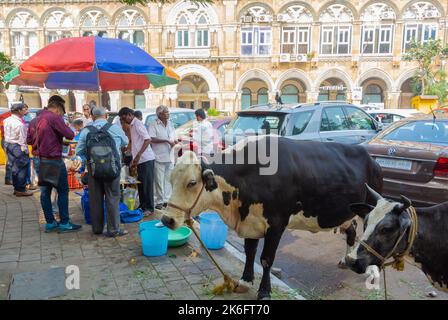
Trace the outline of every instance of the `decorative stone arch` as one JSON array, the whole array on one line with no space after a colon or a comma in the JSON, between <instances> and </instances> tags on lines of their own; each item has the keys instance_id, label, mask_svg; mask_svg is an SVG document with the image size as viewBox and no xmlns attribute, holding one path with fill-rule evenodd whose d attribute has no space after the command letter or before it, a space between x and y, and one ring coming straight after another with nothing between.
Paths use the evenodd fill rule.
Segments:
<instances>
[{"instance_id":1,"label":"decorative stone arch","mask_svg":"<svg viewBox=\"0 0 448 320\"><path fill-rule=\"evenodd\" d=\"M76 25L80 27L78 28L82 28L83 19L86 14L91 11L99 11L108 19L109 25L110 26L112 25L113 21L111 18L111 16L103 9L99 7L94 6L90 6L81 10L76 20Z\"/></svg>"},{"instance_id":2,"label":"decorative stone arch","mask_svg":"<svg viewBox=\"0 0 448 320\"><path fill-rule=\"evenodd\" d=\"M259 79L265 82L267 85L270 92L274 92L275 86L274 82L270 76L267 72L261 69L252 69L247 71L241 76L237 82L236 87L236 91L239 92L241 91L244 84L248 81L252 79Z\"/></svg>"},{"instance_id":3,"label":"decorative stone arch","mask_svg":"<svg viewBox=\"0 0 448 320\"><path fill-rule=\"evenodd\" d=\"M253 7L258 7L256 6L262 7L267 11L273 16L274 16L274 11L272 7L268 4L260 1L252 3L246 5L243 7L238 11L237 19L239 22L241 18L246 12L246 11Z\"/></svg>"},{"instance_id":4,"label":"decorative stone arch","mask_svg":"<svg viewBox=\"0 0 448 320\"><path fill-rule=\"evenodd\" d=\"M317 19L319 20L322 14L325 10L331 6L336 4L338 5L342 5L346 7L352 12L353 18L355 20L359 20L359 13L354 5L352 4L348 1L333 0L333 1L326 2L319 10L317 14Z\"/></svg>"},{"instance_id":5,"label":"decorative stone arch","mask_svg":"<svg viewBox=\"0 0 448 320\"><path fill-rule=\"evenodd\" d=\"M416 3L421 2L426 2L432 4L436 7L440 14L440 16L439 18L445 17L446 14L444 9L440 2L436 0L414 0L410 1L404 6L402 10L399 14L400 19L403 19L403 16L407 9Z\"/></svg>"},{"instance_id":6,"label":"decorative stone arch","mask_svg":"<svg viewBox=\"0 0 448 320\"><path fill-rule=\"evenodd\" d=\"M53 12L58 11L64 12L64 15L70 16L72 20L73 24L73 28L75 25L75 19L72 14L65 9L66 8L58 7L52 7L44 12L41 17L40 21L40 25L44 28L47 21L50 17Z\"/></svg>"},{"instance_id":7,"label":"decorative stone arch","mask_svg":"<svg viewBox=\"0 0 448 320\"><path fill-rule=\"evenodd\" d=\"M357 86L361 86L365 81L371 78L377 78L382 80L386 84L386 88L387 92L391 92L394 88L394 84L392 79L387 73L382 70L378 68L373 68L366 71L360 76L356 82Z\"/></svg>"},{"instance_id":8,"label":"decorative stone arch","mask_svg":"<svg viewBox=\"0 0 448 320\"><path fill-rule=\"evenodd\" d=\"M186 76L195 74L201 76L207 83L209 88L209 92L208 94L210 99L216 98L218 93L220 92L218 82L214 74L208 69L200 65L190 64L189 65L185 65L178 68L174 71L180 76L181 79ZM167 86L165 92L170 96L175 99L177 95L177 85L171 85Z\"/></svg>"},{"instance_id":9,"label":"decorative stone arch","mask_svg":"<svg viewBox=\"0 0 448 320\"><path fill-rule=\"evenodd\" d=\"M375 0L371 0L369 1L363 5L359 11L359 16L360 18L368 7L374 4L385 4L391 8L394 11L396 19L398 19L401 14L400 10L399 9L396 5L394 1L388 0L381 0L379 1Z\"/></svg>"},{"instance_id":10,"label":"decorative stone arch","mask_svg":"<svg viewBox=\"0 0 448 320\"><path fill-rule=\"evenodd\" d=\"M274 90L277 92L281 91L281 87L283 83L287 80L292 79L298 79L304 84L306 92L307 91L311 91L313 87L311 79L308 76L303 70L297 69L290 69L281 74L275 82L274 86Z\"/></svg>"},{"instance_id":11,"label":"decorative stone arch","mask_svg":"<svg viewBox=\"0 0 448 320\"><path fill-rule=\"evenodd\" d=\"M170 9L165 23L169 26L173 26L176 25L177 19L182 12L187 10L193 8L197 7L197 11L203 9L207 14L210 20L208 24L215 25L219 24L218 16L213 6L209 5L202 5L204 6L192 4L191 2L186 1L182 1L177 3L174 7Z\"/></svg>"},{"instance_id":12,"label":"decorative stone arch","mask_svg":"<svg viewBox=\"0 0 448 320\"><path fill-rule=\"evenodd\" d=\"M5 27L10 27L10 25L12 21L17 14L21 12L26 12L30 14L36 21L39 25L39 27L41 26L38 15L36 13L29 9L21 7L14 9L10 12L6 18L5 23Z\"/></svg>"},{"instance_id":13,"label":"decorative stone arch","mask_svg":"<svg viewBox=\"0 0 448 320\"><path fill-rule=\"evenodd\" d=\"M351 93L353 86L353 82L350 77L346 72L339 68L333 68L324 72L318 76L314 83L313 87L315 92L319 92L319 88L321 83L330 78L338 78L344 82L347 86L347 91Z\"/></svg>"},{"instance_id":14,"label":"decorative stone arch","mask_svg":"<svg viewBox=\"0 0 448 320\"><path fill-rule=\"evenodd\" d=\"M128 10L134 10L138 12L143 18L146 26L149 22L149 19L146 13L140 8L132 6L125 6L121 8L114 13L111 19L111 24L115 25L113 26L118 26L118 20L123 12L127 11Z\"/></svg>"},{"instance_id":15,"label":"decorative stone arch","mask_svg":"<svg viewBox=\"0 0 448 320\"><path fill-rule=\"evenodd\" d=\"M280 8L276 14L280 14L286 10L290 7L295 6L301 6L307 9L311 14L313 18L313 21L318 21L319 16L313 7L307 3L302 1L295 1L291 2L288 2Z\"/></svg>"},{"instance_id":16,"label":"decorative stone arch","mask_svg":"<svg viewBox=\"0 0 448 320\"><path fill-rule=\"evenodd\" d=\"M413 78L418 68L413 68L403 72L398 78L395 82L394 89L394 91L400 91L402 86L408 79Z\"/></svg>"}]
</instances>

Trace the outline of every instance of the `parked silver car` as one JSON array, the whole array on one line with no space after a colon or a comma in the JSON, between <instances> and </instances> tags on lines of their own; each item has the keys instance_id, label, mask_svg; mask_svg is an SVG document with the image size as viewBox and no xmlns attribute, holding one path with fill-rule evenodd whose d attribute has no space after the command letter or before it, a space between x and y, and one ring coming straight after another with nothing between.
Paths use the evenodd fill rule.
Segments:
<instances>
[{"instance_id":1,"label":"parked silver car","mask_svg":"<svg viewBox=\"0 0 448 320\"><path fill-rule=\"evenodd\" d=\"M345 102L317 102L319 103L307 104L271 105L255 106L249 109L238 112L238 116L230 123L225 133L224 141L226 146L232 145L242 138L248 135L259 134L276 134L293 139L343 143L348 144L357 144L369 141L372 138L381 130L381 125L375 121L372 117L360 108Z\"/></svg>"}]
</instances>

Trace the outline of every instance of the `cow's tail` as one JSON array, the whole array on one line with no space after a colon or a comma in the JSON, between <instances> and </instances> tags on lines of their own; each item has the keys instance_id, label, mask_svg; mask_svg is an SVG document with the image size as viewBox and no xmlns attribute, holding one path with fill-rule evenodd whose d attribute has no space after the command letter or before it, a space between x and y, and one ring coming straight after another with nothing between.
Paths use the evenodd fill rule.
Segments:
<instances>
[{"instance_id":1,"label":"cow's tail","mask_svg":"<svg viewBox=\"0 0 448 320\"><path fill-rule=\"evenodd\" d=\"M374 190L380 194L382 194L383 190L383 175L382 170L380 166L374 159L370 158L370 162L368 167L367 178L368 176L367 182L370 187ZM371 196L369 192L368 193L366 189L366 203L375 206L377 202L375 198Z\"/></svg>"}]
</instances>

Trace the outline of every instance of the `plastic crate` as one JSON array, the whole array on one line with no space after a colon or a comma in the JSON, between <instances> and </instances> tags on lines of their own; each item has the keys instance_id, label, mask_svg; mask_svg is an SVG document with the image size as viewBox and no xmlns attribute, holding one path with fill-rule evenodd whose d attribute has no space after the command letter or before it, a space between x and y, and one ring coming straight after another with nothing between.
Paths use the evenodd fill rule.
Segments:
<instances>
[{"instance_id":1,"label":"plastic crate","mask_svg":"<svg viewBox=\"0 0 448 320\"><path fill-rule=\"evenodd\" d=\"M69 171L68 174L68 181L69 189L80 189L84 187L80 181L79 182L75 175L75 172L71 171Z\"/></svg>"}]
</instances>

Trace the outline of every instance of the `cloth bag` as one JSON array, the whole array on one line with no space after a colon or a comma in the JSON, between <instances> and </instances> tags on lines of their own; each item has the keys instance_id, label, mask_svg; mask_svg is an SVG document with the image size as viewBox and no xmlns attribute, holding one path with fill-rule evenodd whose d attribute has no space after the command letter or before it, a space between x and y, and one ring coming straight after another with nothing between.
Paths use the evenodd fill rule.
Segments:
<instances>
[{"instance_id":1,"label":"cloth bag","mask_svg":"<svg viewBox=\"0 0 448 320\"><path fill-rule=\"evenodd\" d=\"M60 176L61 170L60 166L64 164L59 164L55 165L54 163L50 163L44 160L41 160L39 165L38 184L40 186L49 186L57 188L59 183Z\"/></svg>"}]
</instances>

